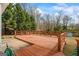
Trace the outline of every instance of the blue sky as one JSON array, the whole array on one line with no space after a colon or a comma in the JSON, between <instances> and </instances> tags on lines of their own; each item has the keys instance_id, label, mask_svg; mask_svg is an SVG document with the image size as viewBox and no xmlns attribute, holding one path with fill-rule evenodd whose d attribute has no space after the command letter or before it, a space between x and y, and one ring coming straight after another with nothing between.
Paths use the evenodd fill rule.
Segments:
<instances>
[{"instance_id":1,"label":"blue sky","mask_svg":"<svg viewBox=\"0 0 79 59\"><path fill-rule=\"evenodd\" d=\"M79 16L78 18L79 14L79 3L32 3L30 4L38 9L35 9L39 11L39 13L43 14L41 15L45 14L50 14L57 15L61 12L63 15L68 14L66 15L71 15L72 19L73 17L73 22L76 21L76 23L79 22Z\"/></svg>"},{"instance_id":2,"label":"blue sky","mask_svg":"<svg viewBox=\"0 0 79 59\"><path fill-rule=\"evenodd\" d=\"M79 3L38 3L34 4L31 4L36 7L37 7L39 11L43 14L52 14L57 15L61 12L64 16L64 14L71 15L72 19L73 18L72 22L78 23L79 21L78 14L79 16Z\"/></svg>"},{"instance_id":3,"label":"blue sky","mask_svg":"<svg viewBox=\"0 0 79 59\"><path fill-rule=\"evenodd\" d=\"M33 3L32 5L40 9L40 12L41 10L43 14L44 13L49 14L59 12L61 10L65 10L62 12L67 13L68 12L69 14L69 12L73 14L74 13L75 14L79 12L79 3L57 3L59 4L55 3Z\"/></svg>"}]
</instances>

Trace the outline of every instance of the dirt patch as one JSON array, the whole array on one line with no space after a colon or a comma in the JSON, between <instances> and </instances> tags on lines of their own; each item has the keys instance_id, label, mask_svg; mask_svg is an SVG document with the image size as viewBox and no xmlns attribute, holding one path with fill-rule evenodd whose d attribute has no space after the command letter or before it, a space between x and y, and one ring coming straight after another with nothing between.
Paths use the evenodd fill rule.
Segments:
<instances>
[{"instance_id":1,"label":"dirt patch","mask_svg":"<svg viewBox=\"0 0 79 59\"><path fill-rule=\"evenodd\" d=\"M15 38L13 37L15 36L3 36L2 40L3 38L3 45L2 50L4 51L6 47L6 43L7 43L9 47L13 50L15 50L19 49L23 47L29 46L29 44L22 41L18 40Z\"/></svg>"}]
</instances>

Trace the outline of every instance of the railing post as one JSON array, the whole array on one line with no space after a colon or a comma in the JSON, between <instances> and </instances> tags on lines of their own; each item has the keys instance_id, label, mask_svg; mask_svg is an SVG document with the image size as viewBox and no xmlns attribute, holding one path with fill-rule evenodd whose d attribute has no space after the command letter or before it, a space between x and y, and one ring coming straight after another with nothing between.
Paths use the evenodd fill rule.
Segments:
<instances>
[{"instance_id":1,"label":"railing post","mask_svg":"<svg viewBox=\"0 0 79 59\"><path fill-rule=\"evenodd\" d=\"M15 29L14 34L16 37L16 31Z\"/></svg>"},{"instance_id":2,"label":"railing post","mask_svg":"<svg viewBox=\"0 0 79 59\"><path fill-rule=\"evenodd\" d=\"M20 30L20 34L22 35L22 30Z\"/></svg>"},{"instance_id":3,"label":"railing post","mask_svg":"<svg viewBox=\"0 0 79 59\"><path fill-rule=\"evenodd\" d=\"M79 39L76 39L77 45L77 56L79 56Z\"/></svg>"},{"instance_id":4,"label":"railing post","mask_svg":"<svg viewBox=\"0 0 79 59\"><path fill-rule=\"evenodd\" d=\"M61 37L59 33L58 38L58 50L60 53L61 49Z\"/></svg>"}]
</instances>

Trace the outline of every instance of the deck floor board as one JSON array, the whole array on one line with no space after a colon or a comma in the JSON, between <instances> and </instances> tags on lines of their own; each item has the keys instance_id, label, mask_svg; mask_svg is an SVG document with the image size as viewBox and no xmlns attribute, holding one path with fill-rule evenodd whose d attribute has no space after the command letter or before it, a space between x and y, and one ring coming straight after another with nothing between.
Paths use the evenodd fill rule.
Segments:
<instances>
[{"instance_id":1,"label":"deck floor board","mask_svg":"<svg viewBox=\"0 0 79 59\"><path fill-rule=\"evenodd\" d=\"M40 36L39 35L18 35L15 37L18 38L18 39L23 41L26 42L26 43L29 42L29 43L32 43L33 44L27 47L21 48L21 50L19 49L18 51L15 52L15 55L19 56L20 55L22 56L23 55L23 56L46 56L46 55L51 55L51 54L53 55L53 53L49 54L51 52L52 49L52 52L55 52L56 51L56 53L58 48L57 47L58 46L58 38L56 36L51 36L50 38L49 36L42 36L40 35ZM57 49L55 50L55 49ZM56 47L56 48L55 47ZM19 51L19 52L18 51ZM62 54L61 55L62 55Z\"/></svg>"}]
</instances>

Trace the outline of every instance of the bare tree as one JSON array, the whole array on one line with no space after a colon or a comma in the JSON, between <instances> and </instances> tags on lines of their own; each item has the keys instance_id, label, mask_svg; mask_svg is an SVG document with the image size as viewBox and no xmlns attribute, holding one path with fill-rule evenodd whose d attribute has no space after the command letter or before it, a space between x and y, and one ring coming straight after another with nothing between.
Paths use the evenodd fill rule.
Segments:
<instances>
[{"instance_id":1,"label":"bare tree","mask_svg":"<svg viewBox=\"0 0 79 59\"><path fill-rule=\"evenodd\" d=\"M48 14L44 16L43 25L43 29L46 31L52 31L52 27L51 16Z\"/></svg>"},{"instance_id":2,"label":"bare tree","mask_svg":"<svg viewBox=\"0 0 79 59\"><path fill-rule=\"evenodd\" d=\"M63 20L63 29L67 29L67 27L69 23L70 19L71 20L70 16L66 15L64 16L62 22Z\"/></svg>"}]
</instances>

